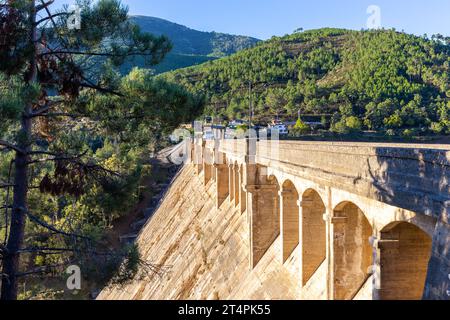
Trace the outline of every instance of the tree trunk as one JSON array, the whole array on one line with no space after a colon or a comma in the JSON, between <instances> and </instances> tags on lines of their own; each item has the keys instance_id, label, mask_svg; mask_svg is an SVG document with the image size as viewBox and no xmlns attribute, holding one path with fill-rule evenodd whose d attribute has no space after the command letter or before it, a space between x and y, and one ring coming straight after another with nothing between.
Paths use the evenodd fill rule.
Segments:
<instances>
[{"instance_id":1,"label":"tree trunk","mask_svg":"<svg viewBox=\"0 0 450 320\"><path fill-rule=\"evenodd\" d=\"M1 292L1 300L15 300L17 297L17 279L16 275L19 269L20 257L18 251L21 247L23 242L27 203L28 183L28 164L27 166L28 156L25 154L17 153L15 160L15 172L14 183L16 184L14 188L13 206L9 237L6 248L7 252L6 256L3 261L3 276ZM25 121L22 121L22 133L27 133L27 129L29 120Z\"/></svg>"},{"instance_id":2,"label":"tree trunk","mask_svg":"<svg viewBox=\"0 0 450 320\"><path fill-rule=\"evenodd\" d=\"M32 124L31 119L28 115L32 113L32 105L25 106L21 121L21 127L18 146L23 152L16 152L15 163L14 185L13 192L13 205L9 237L6 247L7 253L3 260L1 296L1 300L17 300L17 295L18 283L17 275L20 265L20 256L19 251L23 244L26 219L28 188L28 167ZM32 41L35 48L35 52L30 60L28 73L25 81L29 84L35 83L37 78L36 55L36 40L37 34L34 25L36 18L36 14L34 1L32 1L30 11L30 21L32 25L30 32L30 41Z\"/></svg>"}]
</instances>

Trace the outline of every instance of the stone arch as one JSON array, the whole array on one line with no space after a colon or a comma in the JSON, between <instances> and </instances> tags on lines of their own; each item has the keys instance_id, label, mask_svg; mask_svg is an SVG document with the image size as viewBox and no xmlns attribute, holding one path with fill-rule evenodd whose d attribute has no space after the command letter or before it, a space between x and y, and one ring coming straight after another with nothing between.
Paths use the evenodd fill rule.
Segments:
<instances>
[{"instance_id":1,"label":"stone arch","mask_svg":"<svg viewBox=\"0 0 450 320\"><path fill-rule=\"evenodd\" d=\"M262 185L266 184L265 185L277 186L276 187L279 191L280 189L281 184L278 182L280 181L276 174L270 174L266 176L266 179L262 178L261 180L265 182ZM264 172L263 170L259 169L260 171L260 175Z\"/></svg>"},{"instance_id":2,"label":"stone arch","mask_svg":"<svg viewBox=\"0 0 450 320\"><path fill-rule=\"evenodd\" d=\"M282 186L280 196L281 220L282 248L282 262L285 263L299 243L299 207L298 205L299 195L295 186L290 180L286 180Z\"/></svg>"},{"instance_id":3,"label":"stone arch","mask_svg":"<svg viewBox=\"0 0 450 320\"><path fill-rule=\"evenodd\" d=\"M333 226L332 244L333 266L333 295L336 300L352 300L369 279L372 273L373 257L373 250L369 240L373 233L372 227L362 210L357 206L350 202L343 202L334 209L332 220Z\"/></svg>"},{"instance_id":4,"label":"stone arch","mask_svg":"<svg viewBox=\"0 0 450 320\"><path fill-rule=\"evenodd\" d=\"M251 249L252 247L251 263L252 267L255 267L280 234L280 216L279 193L280 188L277 178L273 176L260 176L258 185L252 186L248 186L248 191L250 195L248 199L248 204L251 215ZM258 168L259 172L263 169L265 168Z\"/></svg>"},{"instance_id":5,"label":"stone arch","mask_svg":"<svg viewBox=\"0 0 450 320\"><path fill-rule=\"evenodd\" d=\"M275 170L269 167L269 168L266 169L267 179L271 181L276 181L280 189L281 189L282 184L287 180L289 180L284 177L283 173L278 170Z\"/></svg>"},{"instance_id":6,"label":"stone arch","mask_svg":"<svg viewBox=\"0 0 450 320\"><path fill-rule=\"evenodd\" d=\"M302 219L301 224L302 261L302 285L305 285L325 260L326 256L326 237L327 239L326 223L323 217L326 212L326 208L322 199L318 192L313 189L308 189L303 193L301 201L301 215Z\"/></svg>"},{"instance_id":7,"label":"stone arch","mask_svg":"<svg viewBox=\"0 0 450 320\"><path fill-rule=\"evenodd\" d=\"M424 231L412 223L406 222L393 222L381 230L377 248L380 268L380 279L379 298L383 300L418 300L422 298L426 279L429 260L431 255L432 241L431 237Z\"/></svg>"}]
</instances>

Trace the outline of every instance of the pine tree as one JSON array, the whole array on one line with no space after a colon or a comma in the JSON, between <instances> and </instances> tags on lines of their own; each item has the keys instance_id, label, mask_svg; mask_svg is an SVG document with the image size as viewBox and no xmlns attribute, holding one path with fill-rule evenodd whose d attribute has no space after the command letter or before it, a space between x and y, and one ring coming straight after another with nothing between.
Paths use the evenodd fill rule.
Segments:
<instances>
[{"instance_id":1,"label":"pine tree","mask_svg":"<svg viewBox=\"0 0 450 320\"><path fill-rule=\"evenodd\" d=\"M0 187L12 191L12 203L6 206L4 210L10 210L11 220L6 245L0 247L0 257L3 263L1 300L17 299L17 287L20 274L20 252L25 238L24 230L27 219L57 233L57 229L39 220L28 208L29 174L32 165L46 160L55 164L54 181L44 179L40 187L43 192L66 192L78 194L83 192L83 182L91 176L99 178L116 174L86 158L86 151L66 146L58 142L58 134L78 123L81 117L107 130L123 131L130 130L144 124L160 132L194 116L201 102L194 99L179 87L154 79L149 72L135 70L126 79L121 79L114 70L129 57L140 56L151 66L160 62L171 48L170 40L163 36L156 37L142 32L128 20L127 9L119 0L77 1L80 11L80 28L70 28L74 14L66 8L52 13L55 0L0 0L0 114L2 121L0 128L0 138L4 137L2 130L10 129L9 139L0 140L0 148L15 153L10 181ZM42 140L49 147L43 149Z\"/></svg>"}]
</instances>

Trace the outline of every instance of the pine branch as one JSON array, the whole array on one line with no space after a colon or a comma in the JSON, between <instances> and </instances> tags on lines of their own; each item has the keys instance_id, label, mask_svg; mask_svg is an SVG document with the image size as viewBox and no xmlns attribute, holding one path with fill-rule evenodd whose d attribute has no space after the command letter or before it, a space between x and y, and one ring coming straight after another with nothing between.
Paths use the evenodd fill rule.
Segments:
<instances>
[{"instance_id":1,"label":"pine branch","mask_svg":"<svg viewBox=\"0 0 450 320\"><path fill-rule=\"evenodd\" d=\"M52 158L48 158L33 160L28 162L28 164L40 163L44 162L53 161L71 161L82 158L84 156L88 153L88 149L82 153L77 155L69 156L71 155L63 155L55 153L43 151L35 151L30 153L30 155L34 155L43 154L53 156Z\"/></svg>"},{"instance_id":2,"label":"pine branch","mask_svg":"<svg viewBox=\"0 0 450 320\"><path fill-rule=\"evenodd\" d=\"M46 155L58 157L59 156L64 156L68 157L70 156L66 155L59 153L47 151L38 150L36 151L32 151L28 153L28 154L32 156L35 155ZM88 152L86 151L80 154L71 156L69 157L75 158L79 158L86 154Z\"/></svg>"},{"instance_id":3,"label":"pine branch","mask_svg":"<svg viewBox=\"0 0 450 320\"><path fill-rule=\"evenodd\" d=\"M84 116L80 115L67 113L42 113L40 114L33 114L29 116L32 117L66 117L74 119L79 118Z\"/></svg>"},{"instance_id":4,"label":"pine branch","mask_svg":"<svg viewBox=\"0 0 450 320\"><path fill-rule=\"evenodd\" d=\"M87 240L92 241L92 239L88 237L82 235L71 233L70 233L60 230L53 226L41 220L37 217L33 215L27 210L23 209L31 221L51 231L61 235L74 238L78 238Z\"/></svg>"},{"instance_id":5,"label":"pine branch","mask_svg":"<svg viewBox=\"0 0 450 320\"><path fill-rule=\"evenodd\" d=\"M63 252L74 252L78 251L77 249L67 248L60 248L40 247L32 247L30 248L25 248L18 251L20 253L36 253L36 252L48 254L60 254Z\"/></svg>"},{"instance_id":6,"label":"pine branch","mask_svg":"<svg viewBox=\"0 0 450 320\"><path fill-rule=\"evenodd\" d=\"M35 23L36 26L38 26L42 23L44 22L48 22L49 20L53 20L55 18L59 16L68 15L70 14L66 12L61 12L59 13L58 13L48 16L44 18L43 18Z\"/></svg>"},{"instance_id":7,"label":"pine branch","mask_svg":"<svg viewBox=\"0 0 450 320\"><path fill-rule=\"evenodd\" d=\"M0 189L4 189L9 188L16 186L15 184L0 184ZM3 207L0 207L1 210Z\"/></svg>"},{"instance_id":8,"label":"pine branch","mask_svg":"<svg viewBox=\"0 0 450 320\"><path fill-rule=\"evenodd\" d=\"M65 50L61 50L55 51L51 50L53 51L43 52L38 56L43 57L49 55L59 55L57 54L66 55L83 55L90 56L111 57L123 57L144 56L153 56L153 53L145 53L141 51L131 51L127 53L123 54L116 54L108 52L95 52L87 51Z\"/></svg>"},{"instance_id":9,"label":"pine branch","mask_svg":"<svg viewBox=\"0 0 450 320\"><path fill-rule=\"evenodd\" d=\"M89 82L85 82L87 83L81 83L80 86L81 87L87 88L94 89L98 91L103 93L107 93L115 95L120 97L124 97L124 95L120 93L113 90L101 87L97 85L93 84Z\"/></svg>"},{"instance_id":10,"label":"pine branch","mask_svg":"<svg viewBox=\"0 0 450 320\"><path fill-rule=\"evenodd\" d=\"M61 248L41 247L33 247L29 248L25 248L18 251L21 253L38 253L44 255L55 255L70 252L70 253L83 251L84 250L73 248ZM116 257L125 258L126 256L127 255L118 254L115 252L111 250L108 252L99 252L95 250L91 250L89 249L88 251L90 255L100 256L107 257Z\"/></svg>"},{"instance_id":11,"label":"pine branch","mask_svg":"<svg viewBox=\"0 0 450 320\"><path fill-rule=\"evenodd\" d=\"M6 147L6 149L10 149L22 154L25 154L26 152L17 146L13 144L8 142L9 141L0 140L0 145Z\"/></svg>"},{"instance_id":12,"label":"pine branch","mask_svg":"<svg viewBox=\"0 0 450 320\"><path fill-rule=\"evenodd\" d=\"M159 278L163 277L166 273L169 273L173 266L169 265L155 264L144 261L141 258L139 261L139 265L141 268L140 274L141 273L140 277L143 278L149 274L153 274L158 276Z\"/></svg>"},{"instance_id":13,"label":"pine branch","mask_svg":"<svg viewBox=\"0 0 450 320\"><path fill-rule=\"evenodd\" d=\"M60 101L49 101L46 105L30 114L28 117L34 117L39 116L47 112L53 107L64 102L63 100L58 100Z\"/></svg>"},{"instance_id":14,"label":"pine branch","mask_svg":"<svg viewBox=\"0 0 450 320\"><path fill-rule=\"evenodd\" d=\"M15 274L15 277L22 277L31 275L36 274L41 274L48 273L54 271L53 269L64 267L68 264L62 263L64 264L59 264L44 266L33 269L29 271Z\"/></svg>"},{"instance_id":15,"label":"pine branch","mask_svg":"<svg viewBox=\"0 0 450 320\"><path fill-rule=\"evenodd\" d=\"M49 6L45 6L45 10L49 19L52 23L54 29L57 30L57 34L60 40L67 46L68 44L66 40L66 39L63 38L58 30L58 27L48 7ZM45 1L41 0L41 3L44 4L44 2ZM58 59L60 59L60 58L57 54ZM49 48L48 46L45 47ZM50 0L53 1L55 0Z\"/></svg>"},{"instance_id":16,"label":"pine branch","mask_svg":"<svg viewBox=\"0 0 450 320\"><path fill-rule=\"evenodd\" d=\"M36 12L38 12L44 9L46 10L49 15L49 12L48 7L53 4L55 0L50 0L47 2L45 2L41 0L41 4L36 6L35 9Z\"/></svg>"}]
</instances>

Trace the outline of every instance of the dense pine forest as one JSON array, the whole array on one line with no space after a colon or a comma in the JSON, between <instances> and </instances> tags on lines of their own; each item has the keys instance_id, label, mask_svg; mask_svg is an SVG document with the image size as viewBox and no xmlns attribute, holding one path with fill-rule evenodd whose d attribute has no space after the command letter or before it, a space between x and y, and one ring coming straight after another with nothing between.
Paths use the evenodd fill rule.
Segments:
<instances>
[{"instance_id":1,"label":"dense pine forest","mask_svg":"<svg viewBox=\"0 0 450 320\"><path fill-rule=\"evenodd\" d=\"M254 105L254 116L257 122L266 122L276 117L296 120L298 115L316 115L318 120L328 124L334 132L345 133L363 130L373 130L392 134L450 133L450 39L439 35L418 37L393 30L357 31L325 28L292 34L281 38L275 37L255 47L225 58L189 68L173 71L163 77L186 87L190 92L204 94L208 100L207 113L227 119L248 117L249 93L249 84L253 86L252 97Z\"/></svg>"}]
</instances>

